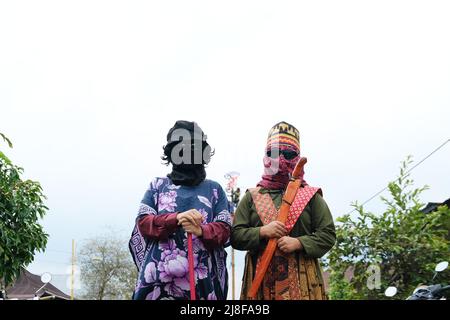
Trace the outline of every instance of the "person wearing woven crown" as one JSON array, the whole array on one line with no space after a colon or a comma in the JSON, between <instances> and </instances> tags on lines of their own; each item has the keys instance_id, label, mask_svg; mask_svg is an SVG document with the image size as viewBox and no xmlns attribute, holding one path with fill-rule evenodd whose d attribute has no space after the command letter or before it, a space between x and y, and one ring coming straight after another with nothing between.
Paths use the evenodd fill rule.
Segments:
<instances>
[{"instance_id":1,"label":"person wearing woven crown","mask_svg":"<svg viewBox=\"0 0 450 320\"><path fill-rule=\"evenodd\" d=\"M324 287L321 270L318 259L327 253L333 246L336 240L335 229L331 213L322 195L321 189L309 186L303 179L304 171L300 175L303 182L297 193L290 209L286 225L276 220L278 211L281 205L283 193L289 183L290 175L300 158L300 139L299 131L293 126L285 122L280 122L271 128L268 137L264 160L264 173L256 188L252 188L246 191L236 210L231 235L231 244L235 249L247 251L241 293L241 299L249 299L248 293L261 257L269 239L277 238L277 249L272 259L256 297L260 300L318 300L327 299Z\"/></svg>"}]
</instances>

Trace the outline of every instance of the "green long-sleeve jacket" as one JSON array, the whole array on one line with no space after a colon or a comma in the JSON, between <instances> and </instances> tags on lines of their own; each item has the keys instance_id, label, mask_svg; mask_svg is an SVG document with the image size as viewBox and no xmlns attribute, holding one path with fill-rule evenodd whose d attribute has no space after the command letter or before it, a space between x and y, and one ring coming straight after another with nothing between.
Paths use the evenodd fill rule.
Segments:
<instances>
[{"instance_id":1,"label":"green long-sleeve jacket","mask_svg":"<svg viewBox=\"0 0 450 320\"><path fill-rule=\"evenodd\" d=\"M332 216L328 207L325 201L320 194L316 193L304 210L294 227L290 232L290 236L299 239L302 244L305 255L311 258L320 258L332 248L336 240L335 229ZM231 236L231 244L235 249L250 251L251 256L255 256L265 248L267 240L260 238L260 229L263 224L258 215L250 192L247 191L239 204L235 213ZM282 193L280 190L272 190L261 188L259 192L264 193L269 193L274 203L277 210L281 207Z\"/></svg>"}]
</instances>

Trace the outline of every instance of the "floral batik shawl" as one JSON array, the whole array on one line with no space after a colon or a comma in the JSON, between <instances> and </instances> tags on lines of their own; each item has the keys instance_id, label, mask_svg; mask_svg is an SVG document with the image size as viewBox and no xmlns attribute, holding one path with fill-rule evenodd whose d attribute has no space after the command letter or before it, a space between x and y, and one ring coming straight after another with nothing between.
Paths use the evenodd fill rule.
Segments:
<instances>
[{"instance_id":1,"label":"floral batik shawl","mask_svg":"<svg viewBox=\"0 0 450 320\"><path fill-rule=\"evenodd\" d=\"M138 269L138 279L132 299L165 300L184 300L190 298L189 273L187 247L187 235L181 227L166 240L154 240L142 237L136 223L129 243L129 247L134 261ZM210 180L205 180L197 186L187 186L175 185L168 177L154 179L151 183L142 200L136 221L144 215L159 215L168 213L181 212L191 209L197 209L204 217L203 223L218 222L223 222L231 227L231 218L228 209L228 200L225 193L219 184ZM226 265L227 253L223 247L217 248L212 251L207 250L200 239L193 235L194 264L197 300L219 300L226 299L228 287L228 275Z\"/></svg>"}]
</instances>

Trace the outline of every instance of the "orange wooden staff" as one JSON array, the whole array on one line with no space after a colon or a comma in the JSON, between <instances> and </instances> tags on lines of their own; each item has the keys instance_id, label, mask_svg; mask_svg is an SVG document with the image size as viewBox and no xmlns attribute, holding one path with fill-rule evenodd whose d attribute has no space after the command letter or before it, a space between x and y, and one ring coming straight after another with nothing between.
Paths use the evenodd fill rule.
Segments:
<instances>
[{"instance_id":1,"label":"orange wooden staff","mask_svg":"<svg viewBox=\"0 0 450 320\"><path fill-rule=\"evenodd\" d=\"M300 175L307 160L306 158L302 157L298 162L295 167L288 185L283 196L282 202L277 219L279 221L285 224L287 219L290 207L302 182ZM259 267L257 268L256 273L249 291L248 294L248 298L255 299L270 263L277 247L277 238L271 238L266 247L261 258Z\"/></svg>"}]
</instances>

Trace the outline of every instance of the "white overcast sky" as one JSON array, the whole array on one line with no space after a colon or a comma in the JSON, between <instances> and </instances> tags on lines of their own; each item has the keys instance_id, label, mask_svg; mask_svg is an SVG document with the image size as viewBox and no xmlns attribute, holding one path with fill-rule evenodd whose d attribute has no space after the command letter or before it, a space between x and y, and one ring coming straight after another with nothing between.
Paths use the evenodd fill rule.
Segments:
<instances>
[{"instance_id":1,"label":"white overcast sky","mask_svg":"<svg viewBox=\"0 0 450 320\"><path fill-rule=\"evenodd\" d=\"M269 127L283 119L297 126L301 135L302 154L308 158L305 178L312 185L321 187L335 218L348 212L352 201L364 201L395 177L400 163L410 153L417 162L450 137L450 1L164 1L59 1L0 1L0 131L8 135L14 143L14 149L5 151L15 163L25 168L25 176L42 182L50 210L43 223L50 237L46 254L38 254L30 269L34 273L64 273L70 257L71 238L78 242L104 232L107 224L127 237L131 231L139 203L151 179L168 173L160 158L167 131L177 119L196 120L207 134L216 154L207 170L208 177L225 185L224 173L232 170L240 172L239 185L242 189L254 186L261 176L263 148ZM450 197L450 142L411 173L418 185L427 184L432 188L423 195L423 201L440 202ZM367 207L373 210L384 208L376 198ZM242 263L238 263L237 281L241 279Z\"/></svg>"}]
</instances>

